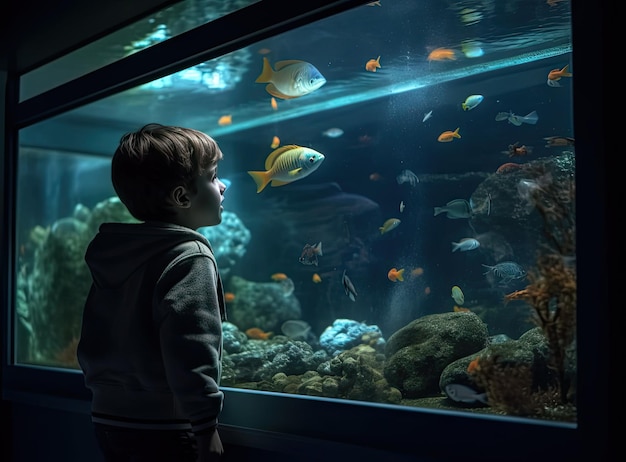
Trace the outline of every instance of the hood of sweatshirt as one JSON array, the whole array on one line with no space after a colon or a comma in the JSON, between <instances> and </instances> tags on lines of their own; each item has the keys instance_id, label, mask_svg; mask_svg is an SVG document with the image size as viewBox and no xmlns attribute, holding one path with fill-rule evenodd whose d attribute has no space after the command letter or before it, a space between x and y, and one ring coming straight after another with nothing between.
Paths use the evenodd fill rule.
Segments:
<instances>
[{"instance_id":1,"label":"hood of sweatshirt","mask_svg":"<svg viewBox=\"0 0 626 462\"><path fill-rule=\"evenodd\" d=\"M98 233L89 245L85 255L85 260L91 271L95 284L100 287L115 287L123 283L131 274L156 256L163 257L168 251L181 243L188 241L200 241L210 247L208 240L199 233L188 228L172 224L151 222L137 224L115 223L106 223L101 225Z\"/></svg>"}]
</instances>

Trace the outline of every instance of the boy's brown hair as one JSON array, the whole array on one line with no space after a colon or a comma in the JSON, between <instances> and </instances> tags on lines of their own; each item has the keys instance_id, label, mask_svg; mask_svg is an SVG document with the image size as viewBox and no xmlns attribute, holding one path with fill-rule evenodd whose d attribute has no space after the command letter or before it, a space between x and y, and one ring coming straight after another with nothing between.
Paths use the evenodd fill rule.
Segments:
<instances>
[{"instance_id":1,"label":"boy's brown hair","mask_svg":"<svg viewBox=\"0 0 626 462\"><path fill-rule=\"evenodd\" d=\"M151 123L134 132L123 135L113 157L111 174L113 186L118 196L135 218L142 221L166 221L173 213L168 209L166 199L168 194L177 186L183 185L195 193L195 180L219 160L220 151L216 142L209 135L193 129Z\"/></svg>"}]
</instances>

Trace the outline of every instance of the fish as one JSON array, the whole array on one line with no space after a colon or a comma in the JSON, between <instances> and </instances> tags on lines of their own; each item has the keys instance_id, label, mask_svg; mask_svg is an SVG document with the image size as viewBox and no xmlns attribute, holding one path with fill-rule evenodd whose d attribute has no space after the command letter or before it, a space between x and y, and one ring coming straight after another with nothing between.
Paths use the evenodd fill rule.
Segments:
<instances>
[{"instance_id":1,"label":"fish","mask_svg":"<svg viewBox=\"0 0 626 462\"><path fill-rule=\"evenodd\" d=\"M424 114L422 122L425 122L431 118L433 114L433 110L429 110L431 111L424 113Z\"/></svg>"},{"instance_id":2,"label":"fish","mask_svg":"<svg viewBox=\"0 0 626 462\"><path fill-rule=\"evenodd\" d=\"M434 207L434 216L438 215L445 212L447 217L447 218L454 219L468 218L472 216L472 210L471 206L469 202L463 199L454 199L446 204L445 206L438 207Z\"/></svg>"},{"instance_id":3,"label":"fish","mask_svg":"<svg viewBox=\"0 0 626 462\"><path fill-rule=\"evenodd\" d=\"M271 335L272 337L273 333L274 332L266 332L261 329L257 327L248 328L245 332L248 337L252 339L264 340L268 340Z\"/></svg>"},{"instance_id":4,"label":"fish","mask_svg":"<svg viewBox=\"0 0 626 462\"><path fill-rule=\"evenodd\" d=\"M303 248L301 254L299 258L299 262L305 265L313 265L318 266L318 256L323 256L322 247L322 243L321 241L316 244L312 245L307 243Z\"/></svg>"},{"instance_id":5,"label":"fish","mask_svg":"<svg viewBox=\"0 0 626 462\"><path fill-rule=\"evenodd\" d=\"M454 401L459 402L469 403L473 403L478 401L487 404L487 397L486 393L480 393L469 387L461 384L452 383L445 386L445 392L448 397Z\"/></svg>"},{"instance_id":6,"label":"fish","mask_svg":"<svg viewBox=\"0 0 626 462\"><path fill-rule=\"evenodd\" d=\"M454 305L453 310L453 312L471 312L471 310L469 308L461 307Z\"/></svg>"},{"instance_id":7,"label":"fish","mask_svg":"<svg viewBox=\"0 0 626 462\"><path fill-rule=\"evenodd\" d=\"M367 3L366 5L371 7L376 6L382 6L380 0L376 1L375 1Z\"/></svg>"},{"instance_id":8,"label":"fish","mask_svg":"<svg viewBox=\"0 0 626 462\"><path fill-rule=\"evenodd\" d=\"M376 72L376 68L381 68L380 61L380 57L379 55L376 59L372 59L368 60L365 66L365 69L370 72Z\"/></svg>"},{"instance_id":9,"label":"fish","mask_svg":"<svg viewBox=\"0 0 626 462\"><path fill-rule=\"evenodd\" d=\"M453 141L454 137L460 139L461 137L459 133L460 126L456 130L452 131L445 131L441 133L438 137L437 141L442 142L449 142Z\"/></svg>"},{"instance_id":10,"label":"fish","mask_svg":"<svg viewBox=\"0 0 626 462\"><path fill-rule=\"evenodd\" d=\"M461 49L464 55L468 58L475 58L480 57L484 55L484 51L481 46L480 42L472 40L466 40L461 43Z\"/></svg>"},{"instance_id":11,"label":"fish","mask_svg":"<svg viewBox=\"0 0 626 462\"><path fill-rule=\"evenodd\" d=\"M451 292L451 296L458 305L463 305L464 301L465 301L463 292L462 291L460 287L455 285L454 287L453 285Z\"/></svg>"},{"instance_id":12,"label":"fish","mask_svg":"<svg viewBox=\"0 0 626 462\"><path fill-rule=\"evenodd\" d=\"M409 183L410 186L415 187L419 183L419 179L415 173L408 169L404 169L396 176L396 180L398 184Z\"/></svg>"},{"instance_id":13,"label":"fish","mask_svg":"<svg viewBox=\"0 0 626 462\"><path fill-rule=\"evenodd\" d=\"M268 155L265 162L266 171L248 171L257 185L257 193L260 193L269 183L273 187L281 186L306 177L315 171L321 164L325 158L324 155L310 148L293 145L286 145L278 148Z\"/></svg>"},{"instance_id":14,"label":"fish","mask_svg":"<svg viewBox=\"0 0 626 462\"><path fill-rule=\"evenodd\" d=\"M322 282L321 276L317 273L314 273L312 276L312 281L317 284L318 283Z\"/></svg>"},{"instance_id":15,"label":"fish","mask_svg":"<svg viewBox=\"0 0 626 462\"><path fill-rule=\"evenodd\" d=\"M414 277L418 277L424 274L424 269L421 267L416 267L418 268L414 268L411 272L411 276Z\"/></svg>"},{"instance_id":16,"label":"fish","mask_svg":"<svg viewBox=\"0 0 626 462\"><path fill-rule=\"evenodd\" d=\"M555 136L551 136L549 137L545 137L543 138L546 142L545 148L555 147L574 146L575 142L575 138Z\"/></svg>"},{"instance_id":17,"label":"fish","mask_svg":"<svg viewBox=\"0 0 626 462\"><path fill-rule=\"evenodd\" d=\"M379 172L374 172L369 175L369 180L372 181L379 181L383 178L382 177Z\"/></svg>"},{"instance_id":18,"label":"fish","mask_svg":"<svg viewBox=\"0 0 626 462\"><path fill-rule=\"evenodd\" d=\"M235 294L231 292L224 292L224 301L227 303L232 303L236 298Z\"/></svg>"},{"instance_id":19,"label":"fish","mask_svg":"<svg viewBox=\"0 0 626 462\"><path fill-rule=\"evenodd\" d=\"M520 169L524 167L524 164L515 163L511 162L508 162L501 165L496 169L495 173L498 174L508 173L512 171Z\"/></svg>"},{"instance_id":20,"label":"fish","mask_svg":"<svg viewBox=\"0 0 626 462\"><path fill-rule=\"evenodd\" d=\"M548 82L558 82L561 78L566 77L571 77L574 75L573 74L569 72L569 64L567 64L561 69L552 69L548 74Z\"/></svg>"},{"instance_id":21,"label":"fish","mask_svg":"<svg viewBox=\"0 0 626 462\"><path fill-rule=\"evenodd\" d=\"M273 110L277 110L278 109L278 105L276 100L275 97L272 97L270 101L271 102L271 106Z\"/></svg>"},{"instance_id":22,"label":"fish","mask_svg":"<svg viewBox=\"0 0 626 462\"><path fill-rule=\"evenodd\" d=\"M275 273L271 275L271 279L275 281L279 281L283 280L288 279L288 276L284 273L282 273L278 272L280 273Z\"/></svg>"},{"instance_id":23,"label":"fish","mask_svg":"<svg viewBox=\"0 0 626 462\"><path fill-rule=\"evenodd\" d=\"M452 252L458 250L462 252L476 249L480 246L480 242L474 238L464 238L457 242L452 242Z\"/></svg>"},{"instance_id":24,"label":"fish","mask_svg":"<svg viewBox=\"0 0 626 462\"><path fill-rule=\"evenodd\" d=\"M500 112L496 115L495 120L498 121L508 120L508 122L516 126L520 126L524 123L535 125L538 120L538 115L536 111L533 111L523 117L515 114L510 111L508 112Z\"/></svg>"},{"instance_id":25,"label":"fish","mask_svg":"<svg viewBox=\"0 0 626 462\"><path fill-rule=\"evenodd\" d=\"M286 320L281 326L281 330L283 334L293 340L305 340L311 330L311 326L307 322L300 320Z\"/></svg>"},{"instance_id":26,"label":"fish","mask_svg":"<svg viewBox=\"0 0 626 462\"><path fill-rule=\"evenodd\" d=\"M473 109L477 106L484 100L484 96L479 94L474 94L476 95L471 95L467 97L465 101L461 104L462 108L464 111L468 111Z\"/></svg>"},{"instance_id":27,"label":"fish","mask_svg":"<svg viewBox=\"0 0 626 462\"><path fill-rule=\"evenodd\" d=\"M505 261L492 266L483 264L481 265L489 270L482 274L487 275L492 272L496 276L501 278L501 283L507 283L513 280L526 278L527 273L518 263L511 261Z\"/></svg>"},{"instance_id":28,"label":"fish","mask_svg":"<svg viewBox=\"0 0 626 462\"><path fill-rule=\"evenodd\" d=\"M300 97L309 94L323 86L326 82L325 78L315 66L310 63L300 60L285 60L276 62L273 69L268 59L264 56L262 72L255 81L257 83L267 83L266 90L269 94L277 98L286 99L291 99Z\"/></svg>"},{"instance_id":29,"label":"fish","mask_svg":"<svg viewBox=\"0 0 626 462\"><path fill-rule=\"evenodd\" d=\"M530 146L522 145L518 142L513 143L508 146L508 150L504 151L501 151L501 153L506 154L510 157L525 156L532 153L534 147Z\"/></svg>"},{"instance_id":30,"label":"fish","mask_svg":"<svg viewBox=\"0 0 626 462\"><path fill-rule=\"evenodd\" d=\"M346 294L352 301L356 301L357 293L357 292L352 282L346 273L346 270L344 269L342 277L342 283L344 290Z\"/></svg>"},{"instance_id":31,"label":"fish","mask_svg":"<svg viewBox=\"0 0 626 462\"><path fill-rule=\"evenodd\" d=\"M490 216L493 202L492 194L489 191L487 194L487 197L485 201L487 208L487 216Z\"/></svg>"},{"instance_id":32,"label":"fish","mask_svg":"<svg viewBox=\"0 0 626 462\"><path fill-rule=\"evenodd\" d=\"M232 115L222 115L218 120L218 125L223 126L232 124Z\"/></svg>"},{"instance_id":33,"label":"fish","mask_svg":"<svg viewBox=\"0 0 626 462\"><path fill-rule=\"evenodd\" d=\"M395 282L400 281L404 281L404 269L399 270L395 268L391 268L388 272L387 276L390 281Z\"/></svg>"},{"instance_id":34,"label":"fish","mask_svg":"<svg viewBox=\"0 0 626 462\"><path fill-rule=\"evenodd\" d=\"M401 222L401 220L397 218L388 218L379 229L381 235L386 233L396 228Z\"/></svg>"},{"instance_id":35,"label":"fish","mask_svg":"<svg viewBox=\"0 0 626 462\"><path fill-rule=\"evenodd\" d=\"M424 294L426 295L430 295L431 291L431 290L430 286L426 286L424 289Z\"/></svg>"},{"instance_id":36,"label":"fish","mask_svg":"<svg viewBox=\"0 0 626 462\"><path fill-rule=\"evenodd\" d=\"M274 136L271 143L270 147L273 149L276 149L280 144L280 139L278 136Z\"/></svg>"},{"instance_id":37,"label":"fish","mask_svg":"<svg viewBox=\"0 0 626 462\"><path fill-rule=\"evenodd\" d=\"M401 200L399 205L399 209L400 213L404 213L403 212L405 208L405 204L403 200Z\"/></svg>"},{"instance_id":38,"label":"fish","mask_svg":"<svg viewBox=\"0 0 626 462\"><path fill-rule=\"evenodd\" d=\"M343 135L344 131L340 128L333 127L326 130L322 132L322 135L329 138L337 138Z\"/></svg>"},{"instance_id":39,"label":"fish","mask_svg":"<svg viewBox=\"0 0 626 462\"><path fill-rule=\"evenodd\" d=\"M430 52L427 58L428 61L456 60L455 52L453 49L440 47L435 49Z\"/></svg>"}]
</instances>

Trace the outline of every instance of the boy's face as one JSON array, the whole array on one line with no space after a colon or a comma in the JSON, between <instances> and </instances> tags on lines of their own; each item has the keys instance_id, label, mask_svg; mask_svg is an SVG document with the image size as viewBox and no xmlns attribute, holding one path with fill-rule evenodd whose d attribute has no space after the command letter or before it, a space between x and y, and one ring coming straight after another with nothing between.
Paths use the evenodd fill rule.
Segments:
<instances>
[{"instance_id":1,"label":"boy's face","mask_svg":"<svg viewBox=\"0 0 626 462\"><path fill-rule=\"evenodd\" d=\"M188 228L195 229L205 226L213 226L221 223L223 206L221 206L226 188L225 184L220 181L217 175L217 162L207 171L196 179L196 186L197 192L194 194L190 192L191 200L191 204L187 212Z\"/></svg>"}]
</instances>

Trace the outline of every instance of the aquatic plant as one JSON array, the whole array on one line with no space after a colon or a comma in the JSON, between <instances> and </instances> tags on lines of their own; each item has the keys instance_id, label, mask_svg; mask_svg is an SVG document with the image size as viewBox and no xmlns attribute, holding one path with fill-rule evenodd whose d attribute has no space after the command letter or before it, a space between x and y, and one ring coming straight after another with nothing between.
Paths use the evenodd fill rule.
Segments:
<instances>
[{"instance_id":1,"label":"aquatic plant","mask_svg":"<svg viewBox=\"0 0 626 462\"><path fill-rule=\"evenodd\" d=\"M506 295L505 301L523 300L529 304L532 310L531 319L541 330L546 339L549 350L548 364L556 373L556 387L561 405L565 404L575 399L575 382L570 376L570 372L575 370L576 310L577 303L575 253L575 217L574 206L575 184L572 178L569 182L543 182L541 186L533 189L530 197L543 222L542 232L546 240L537 258L536 268L529 271L528 276L529 283L525 289ZM540 168L534 175L545 178L549 174Z\"/></svg>"}]
</instances>

